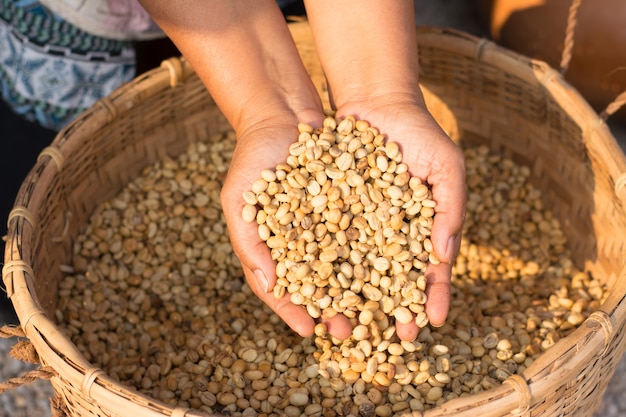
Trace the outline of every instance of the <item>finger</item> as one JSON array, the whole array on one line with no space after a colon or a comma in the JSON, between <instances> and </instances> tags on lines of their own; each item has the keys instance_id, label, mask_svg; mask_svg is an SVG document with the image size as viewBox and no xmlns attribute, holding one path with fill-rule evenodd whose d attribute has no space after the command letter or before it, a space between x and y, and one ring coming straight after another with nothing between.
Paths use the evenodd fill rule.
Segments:
<instances>
[{"instance_id":1,"label":"finger","mask_svg":"<svg viewBox=\"0 0 626 417\"><path fill-rule=\"evenodd\" d=\"M243 267L253 272L255 282L259 284L261 290L266 293L272 292L276 282L276 262L272 259L270 250L266 244L260 239L255 224L244 224L236 228L236 231L230 233L234 251Z\"/></svg>"},{"instance_id":2,"label":"finger","mask_svg":"<svg viewBox=\"0 0 626 417\"><path fill-rule=\"evenodd\" d=\"M438 174L428 179L432 184L433 198L436 202L434 219L431 234L431 240L437 257L441 262L452 263L457 255L460 244L462 229L465 217L466 197L466 188L463 162L457 161L452 164L445 174Z\"/></svg>"},{"instance_id":3,"label":"finger","mask_svg":"<svg viewBox=\"0 0 626 417\"><path fill-rule=\"evenodd\" d=\"M243 177L238 170L230 171L221 192L220 199L222 203L223 211L227 225L231 244L243 268L247 268L251 271L264 271L257 278L265 292L271 291L276 281L275 274L276 265L271 256L270 249L259 236L257 221L248 222L244 219L242 213L245 203L243 199L243 188L250 188L249 182Z\"/></svg>"},{"instance_id":4,"label":"finger","mask_svg":"<svg viewBox=\"0 0 626 417\"><path fill-rule=\"evenodd\" d=\"M419 333L419 328L415 322L415 321L408 323L401 323L396 321L396 333L401 340L410 342L414 341L417 337Z\"/></svg>"},{"instance_id":5,"label":"finger","mask_svg":"<svg viewBox=\"0 0 626 417\"><path fill-rule=\"evenodd\" d=\"M344 340L352 335L352 326L348 318L341 314L337 314L336 316L326 319L321 320L326 326L327 332L337 339Z\"/></svg>"},{"instance_id":6,"label":"finger","mask_svg":"<svg viewBox=\"0 0 626 417\"><path fill-rule=\"evenodd\" d=\"M431 232L431 241L436 255L440 262L450 264L454 262L458 253L462 236L462 227L465 215L465 206L458 202L453 202L458 205L450 209L450 205L445 207L450 211L436 211ZM446 202L437 201L437 207L445 206Z\"/></svg>"},{"instance_id":7,"label":"finger","mask_svg":"<svg viewBox=\"0 0 626 417\"><path fill-rule=\"evenodd\" d=\"M231 219L227 221L232 247L240 262L243 268L252 271L248 276L253 279L262 291L266 293L271 292L276 282L276 276L275 272L276 264L272 258L270 250L263 240L258 235L257 226L256 222L250 223L241 220L240 216L232 211L230 215Z\"/></svg>"},{"instance_id":8,"label":"finger","mask_svg":"<svg viewBox=\"0 0 626 417\"><path fill-rule=\"evenodd\" d=\"M432 326L438 327L444 324L448 314L450 305L450 280L451 268L450 264L444 263L436 265L432 264L428 266L426 273L427 283L426 292L427 296L426 307L426 313Z\"/></svg>"},{"instance_id":9,"label":"finger","mask_svg":"<svg viewBox=\"0 0 626 417\"><path fill-rule=\"evenodd\" d=\"M244 268L244 272L246 276L249 285L254 293L267 305L293 330L301 336L306 337L311 336L314 332L315 323L313 319L302 306L297 306L290 301L288 293L279 299L275 297L273 291L265 291L262 281L264 280L259 278L259 271L253 271L248 268Z\"/></svg>"}]
</instances>

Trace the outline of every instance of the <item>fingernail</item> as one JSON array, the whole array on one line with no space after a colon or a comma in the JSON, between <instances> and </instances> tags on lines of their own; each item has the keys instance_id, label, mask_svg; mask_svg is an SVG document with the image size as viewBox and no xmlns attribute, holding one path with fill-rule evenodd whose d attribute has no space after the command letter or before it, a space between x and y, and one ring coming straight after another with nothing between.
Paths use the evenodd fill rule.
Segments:
<instances>
[{"instance_id":1,"label":"fingernail","mask_svg":"<svg viewBox=\"0 0 626 417\"><path fill-rule=\"evenodd\" d=\"M269 288L269 282L265 274L264 273L261 269L254 270L254 274L257 280L261 285L264 291L267 293L270 291Z\"/></svg>"},{"instance_id":2,"label":"fingernail","mask_svg":"<svg viewBox=\"0 0 626 417\"><path fill-rule=\"evenodd\" d=\"M448 240L445 252L445 261L449 263L453 261L454 253L455 236L451 236Z\"/></svg>"}]
</instances>

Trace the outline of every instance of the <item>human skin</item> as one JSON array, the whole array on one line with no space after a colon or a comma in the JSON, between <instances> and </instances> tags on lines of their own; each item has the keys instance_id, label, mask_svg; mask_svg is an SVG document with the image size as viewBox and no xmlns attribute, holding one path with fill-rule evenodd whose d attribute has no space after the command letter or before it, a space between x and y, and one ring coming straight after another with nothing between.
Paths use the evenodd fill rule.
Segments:
<instances>
[{"instance_id":1,"label":"human skin","mask_svg":"<svg viewBox=\"0 0 626 417\"><path fill-rule=\"evenodd\" d=\"M295 331L303 336L313 335L315 322L302 307L292 304L287 296L276 300L272 291L276 279L274 262L266 245L258 236L256 226L242 220L243 194L259 176L262 169L272 169L287 158L289 145L297 139L299 121L320 127L324 117L321 100L303 65L283 16L274 0L189 0L173 2L161 0L142 0L143 5L190 63L235 131L237 143L221 195L221 199L233 248L240 260L248 283L254 292ZM418 83L418 65L413 3L407 0L388 2L373 0L307 0L305 4L316 46L338 116L352 115L367 121L400 145L411 174L430 183L437 204L431 239L441 264L429 266L426 274L428 279L426 312L432 325L442 325L449 310L451 264L458 250L465 207L465 174L462 152L442 131L426 109ZM351 326L346 318L340 315L326 322L330 334L341 339L351 336ZM402 340L414 340L419 330L415 324L398 325L396 331Z\"/></svg>"}]
</instances>

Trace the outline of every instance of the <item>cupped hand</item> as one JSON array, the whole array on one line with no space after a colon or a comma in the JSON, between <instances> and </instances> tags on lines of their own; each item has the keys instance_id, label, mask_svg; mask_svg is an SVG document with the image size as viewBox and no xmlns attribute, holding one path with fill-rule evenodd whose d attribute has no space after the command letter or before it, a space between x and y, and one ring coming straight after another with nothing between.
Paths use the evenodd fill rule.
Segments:
<instances>
[{"instance_id":1,"label":"cupped hand","mask_svg":"<svg viewBox=\"0 0 626 417\"><path fill-rule=\"evenodd\" d=\"M237 142L227 176L221 192L221 201L234 251L240 260L247 281L254 293L278 315L285 323L302 336L309 336L314 333L315 321L303 307L292 303L288 294L279 299L274 296L273 289L276 279L276 263L271 257L269 248L259 236L256 222L247 223L242 216L243 202L243 193L250 190L253 183L259 178L263 169L275 169L276 165L285 162L287 158L289 145L297 140L298 134L297 126L299 122L305 122L315 126L321 126L324 114L320 110L306 112L298 114L287 112L281 114L267 115L251 124L249 128L237 132ZM351 333L351 325L346 317L339 315L325 322L329 334L340 339L346 339Z\"/></svg>"},{"instance_id":2,"label":"cupped hand","mask_svg":"<svg viewBox=\"0 0 626 417\"><path fill-rule=\"evenodd\" d=\"M386 136L388 140L399 144L402 152L403 162L408 165L410 174L421 179L432 187L433 197L436 203L434 220L431 232L431 239L439 264L430 264L426 269L427 287L426 292L428 297L425 308L431 325L440 327L445 321L449 312L451 268L459 248L465 211L466 195L464 158L460 149L443 131L427 110L422 100L408 101L401 97L379 97L367 102L358 102L348 103L338 108L337 114L340 118L352 114L358 119L366 120ZM396 332L401 339L412 341L418 336L419 327L413 322L409 324L397 323Z\"/></svg>"}]
</instances>

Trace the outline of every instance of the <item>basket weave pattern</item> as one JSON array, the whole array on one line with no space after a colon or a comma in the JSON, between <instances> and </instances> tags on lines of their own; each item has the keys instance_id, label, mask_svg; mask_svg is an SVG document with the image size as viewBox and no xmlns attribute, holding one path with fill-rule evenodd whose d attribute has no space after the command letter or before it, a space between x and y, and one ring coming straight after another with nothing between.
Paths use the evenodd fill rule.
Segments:
<instances>
[{"instance_id":1,"label":"basket weave pattern","mask_svg":"<svg viewBox=\"0 0 626 417\"><path fill-rule=\"evenodd\" d=\"M507 51L491 43L454 31L425 28L417 30L420 49L420 80L431 112L450 136L461 143L485 144L494 152L531 167L535 184L545 196L545 203L561 221L575 259L609 288L610 294L600 310L593 313L577 330L557 343L522 374L512 376L503 385L480 393L446 402L443 406L426 411L424 416L591 416L601 401L605 389L626 347L626 273L624 267L626 244L626 159L603 121L552 67ZM232 129L185 60L171 59L106 97L59 133L52 145L44 151L23 184L9 219L3 278L23 329L37 350L43 364L51 366L59 374L50 381L72 416L204 416L197 411L171 407L123 386L89 363L54 324L58 284L62 278L63 265L71 263L72 241L97 206L116 194L146 166L164 157L181 154L189 144ZM289 25L311 76L328 106L325 82L306 23L302 22Z\"/></svg>"}]
</instances>

